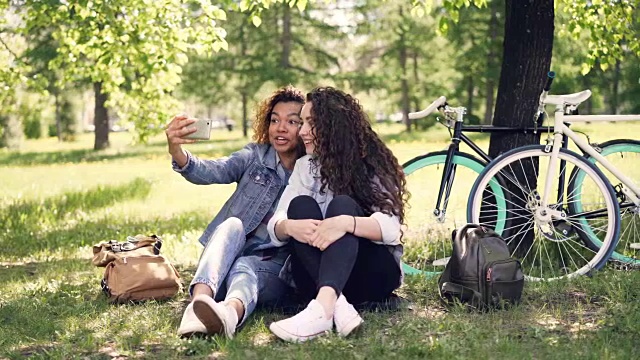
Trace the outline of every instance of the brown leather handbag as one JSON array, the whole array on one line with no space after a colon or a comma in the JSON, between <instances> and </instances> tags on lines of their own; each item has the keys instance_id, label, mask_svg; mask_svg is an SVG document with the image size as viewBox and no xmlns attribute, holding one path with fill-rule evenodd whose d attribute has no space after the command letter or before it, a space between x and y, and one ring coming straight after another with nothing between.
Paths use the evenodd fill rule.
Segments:
<instances>
[{"instance_id":1,"label":"brown leather handbag","mask_svg":"<svg viewBox=\"0 0 640 360\"><path fill-rule=\"evenodd\" d=\"M101 282L102 289L111 302L121 303L130 301L159 300L171 298L182 290L182 281L176 269L164 256L160 255L160 249L163 241L156 235L147 236L139 235L129 238L124 242L118 242L114 240L93 245L93 264L100 267L106 267L104 276Z\"/></svg>"}]
</instances>

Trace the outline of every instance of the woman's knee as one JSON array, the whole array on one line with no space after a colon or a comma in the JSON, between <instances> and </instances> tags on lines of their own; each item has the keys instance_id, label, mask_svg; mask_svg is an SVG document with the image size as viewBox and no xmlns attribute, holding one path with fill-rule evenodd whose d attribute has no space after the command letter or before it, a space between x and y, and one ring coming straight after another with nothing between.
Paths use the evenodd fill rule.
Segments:
<instances>
[{"instance_id":1,"label":"woman's knee","mask_svg":"<svg viewBox=\"0 0 640 360\"><path fill-rule=\"evenodd\" d=\"M291 200L287 211L287 215L289 219L322 219L322 214L319 205L313 197L306 195L300 195Z\"/></svg>"},{"instance_id":2,"label":"woman's knee","mask_svg":"<svg viewBox=\"0 0 640 360\"><path fill-rule=\"evenodd\" d=\"M226 230L231 231L244 231L244 227L242 222L243 221L236 217L229 217L218 226L220 227L224 227Z\"/></svg>"},{"instance_id":3,"label":"woman's knee","mask_svg":"<svg viewBox=\"0 0 640 360\"><path fill-rule=\"evenodd\" d=\"M347 195L338 195L332 199L327 208L326 217L334 217L340 215L347 215L358 216L362 215L362 211L359 205L354 199Z\"/></svg>"},{"instance_id":4,"label":"woman's knee","mask_svg":"<svg viewBox=\"0 0 640 360\"><path fill-rule=\"evenodd\" d=\"M246 237L243 224L241 220L235 217L228 218L219 225L211 236L207 245L213 244L221 241L227 243L230 241L240 243L247 239Z\"/></svg>"}]
</instances>

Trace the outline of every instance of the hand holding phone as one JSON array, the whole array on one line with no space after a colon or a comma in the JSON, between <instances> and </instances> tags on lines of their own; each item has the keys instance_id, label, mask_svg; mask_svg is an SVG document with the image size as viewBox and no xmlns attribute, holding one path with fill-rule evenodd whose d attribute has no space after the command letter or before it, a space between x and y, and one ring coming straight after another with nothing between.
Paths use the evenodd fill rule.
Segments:
<instances>
[{"instance_id":1,"label":"hand holding phone","mask_svg":"<svg viewBox=\"0 0 640 360\"><path fill-rule=\"evenodd\" d=\"M188 126L188 128L194 128L197 130L190 134L184 136L183 138L187 139L206 140L210 139L211 124L211 120L207 119L197 119L194 123Z\"/></svg>"}]
</instances>

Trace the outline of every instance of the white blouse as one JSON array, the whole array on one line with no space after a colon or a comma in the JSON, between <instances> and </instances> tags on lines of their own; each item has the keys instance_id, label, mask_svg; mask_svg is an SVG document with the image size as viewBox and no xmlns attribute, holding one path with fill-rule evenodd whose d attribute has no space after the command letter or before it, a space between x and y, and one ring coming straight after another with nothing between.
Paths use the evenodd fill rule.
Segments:
<instances>
[{"instance_id":1,"label":"white blouse","mask_svg":"<svg viewBox=\"0 0 640 360\"><path fill-rule=\"evenodd\" d=\"M324 217L328 206L333 198L333 192L327 189L324 193L320 192L321 182L319 171L319 166L311 167L311 155L306 155L297 160L295 166L288 183L280 199L276 210L273 216L269 221L267 226L271 241L274 246L282 246L288 242L288 239L278 239L275 233L275 224L280 220L287 219L287 212L290 202L296 197L302 195L308 195L315 199L319 205ZM377 221L380 227L382 235L382 242L375 242L373 243L384 245L400 245L401 224L398 217L394 215L390 215L380 212L375 212L370 216Z\"/></svg>"}]
</instances>

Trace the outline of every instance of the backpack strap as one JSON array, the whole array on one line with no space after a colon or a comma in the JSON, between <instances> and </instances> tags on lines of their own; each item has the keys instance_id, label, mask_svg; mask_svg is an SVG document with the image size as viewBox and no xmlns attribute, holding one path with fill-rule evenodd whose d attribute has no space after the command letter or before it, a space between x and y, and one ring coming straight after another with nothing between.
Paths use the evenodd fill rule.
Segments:
<instances>
[{"instance_id":1,"label":"backpack strap","mask_svg":"<svg viewBox=\"0 0 640 360\"><path fill-rule=\"evenodd\" d=\"M473 306L477 306L482 303L482 298L480 293L472 289L459 284L454 283L450 282L444 282L441 286L439 290L440 295L442 300L449 304L456 301L456 299L461 302L470 304Z\"/></svg>"}]
</instances>

